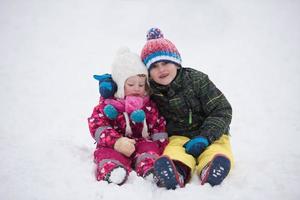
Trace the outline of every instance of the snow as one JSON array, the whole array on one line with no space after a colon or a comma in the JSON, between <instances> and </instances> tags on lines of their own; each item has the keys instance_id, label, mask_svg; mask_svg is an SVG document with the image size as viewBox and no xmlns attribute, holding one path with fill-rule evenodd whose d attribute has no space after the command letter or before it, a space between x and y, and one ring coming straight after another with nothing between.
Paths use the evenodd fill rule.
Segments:
<instances>
[{"instance_id":1,"label":"snow","mask_svg":"<svg viewBox=\"0 0 300 200\"><path fill-rule=\"evenodd\" d=\"M0 158L0 199L10 200L49 199L129 199L133 200L144 199L170 200L177 199L275 199L299 199L300 157L299 144L300 126L299 122L300 60L300 2L292 0L257 0L249 1L227 0L214 1L196 0L178 1L112 0L40 1L36 0L20 1L1 0L0 5L0 89L1 95ZM207 73L216 85L223 91L233 107L233 119L231 127L232 143L236 164L232 172L221 185L213 188L208 185L200 186L198 178L194 176L190 183L184 188L173 191L167 191L131 173L127 183L120 187L95 180L93 158L94 142L88 131L87 120L98 100L98 85L92 75L110 72L110 66L117 49L122 46L127 46L138 54L145 43L146 31L153 26L161 28L166 38L174 42L181 53L184 66L190 66Z\"/></svg>"},{"instance_id":2,"label":"snow","mask_svg":"<svg viewBox=\"0 0 300 200\"><path fill-rule=\"evenodd\" d=\"M117 168L113 170L112 170L110 174L109 180L113 183L118 184L122 183L126 177L126 170L123 168Z\"/></svg>"}]
</instances>

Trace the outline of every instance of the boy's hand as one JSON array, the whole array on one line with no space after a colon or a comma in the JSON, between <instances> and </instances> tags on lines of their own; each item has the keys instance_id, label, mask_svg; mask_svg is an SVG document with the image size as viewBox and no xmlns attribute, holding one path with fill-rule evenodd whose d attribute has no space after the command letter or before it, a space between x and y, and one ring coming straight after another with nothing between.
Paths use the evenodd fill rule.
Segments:
<instances>
[{"instance_id":1,"label":"boy's hand","mask_svg":"<svg viewBox=\"0 0 300 200\"><path fill-rule=\"evenodd\" d=\"M183 145L183 146L185 149L186 153L187 153L194 156L196 158L198 158L201 153L205 150L208 145L209 144L207 139L204 137L199 136L190 140Z\"/></svg>"},{"instance_id":2,"label":"boy's hand","mask_svg":"<svg viewBox=\"0 0 300 200\"><path fill-rule=\"evenodd\" d=\"M130 139L126 137L122 137L118 139L114 145L114 149L119 152L128 157L130 157L135 150L135 143L136 143L134 139Z\"/></svg>"}]
</instances>

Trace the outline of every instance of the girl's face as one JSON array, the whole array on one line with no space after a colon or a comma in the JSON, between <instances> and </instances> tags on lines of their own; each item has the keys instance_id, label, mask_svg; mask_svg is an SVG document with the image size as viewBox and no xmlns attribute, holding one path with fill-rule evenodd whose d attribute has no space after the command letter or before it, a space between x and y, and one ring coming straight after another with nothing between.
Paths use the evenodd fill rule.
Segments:
<instances>
[{"instance_id":1,"label":"girl's face","mask_svg":"<svg viewBox=\"0 0 300 200\"><path fill-rule=\"evenodd\" d=\"M177 74L177 72L178 66L173 63L169 62L158 62L151 66L150 73L150 77L157 83L161 85L169 85L175 78Z\"/></svg>"},{"instance_id":2,"label":"girl's face","mask_svg":"<svg viewBox=\"0 0 300 200\"><path fill-rule=\"evenodd\" d=\"M137 76L132 76L128 78L125 82L124 91L125 92L125 96L136 96L143 97L147 95L146 88L146 76L144 75L135 75Z\"/></svg>"}]
</instances>

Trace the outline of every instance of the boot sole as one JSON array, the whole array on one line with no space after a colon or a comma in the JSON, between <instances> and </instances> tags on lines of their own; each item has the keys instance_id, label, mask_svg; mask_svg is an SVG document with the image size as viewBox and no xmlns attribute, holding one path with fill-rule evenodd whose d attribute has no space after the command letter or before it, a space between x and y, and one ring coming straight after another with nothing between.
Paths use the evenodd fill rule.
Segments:
<instances>
[{"instance_id":1,"label":"boot sole","mask_svg":"<svg viewBox=\"0 0 300 200\"><path fill-rule=\"evenodd\" d=\"M225 178L228 174L230 170L230 160L224 156L220 155L217 155L212 161L210 165L209 166L208 172L207 174L201 183L201 185L208 183L212 186L219 185Z\"/></svg>"},{"instance_id":2,"label":"boot sole","mask_svg":"<svg viewBox=\"0 0 300 200\"><path fill-rule=\"evenodd\" d=\"M155 161L154 166L154 173L155 175L158 179L160 183L161 184L168 189L176 189L177 186L182 187L182 186L180 183L178 174L176 172L177 170L173 162L170 158L166 156L162 156Z\"/></svg>"}]
</instances>

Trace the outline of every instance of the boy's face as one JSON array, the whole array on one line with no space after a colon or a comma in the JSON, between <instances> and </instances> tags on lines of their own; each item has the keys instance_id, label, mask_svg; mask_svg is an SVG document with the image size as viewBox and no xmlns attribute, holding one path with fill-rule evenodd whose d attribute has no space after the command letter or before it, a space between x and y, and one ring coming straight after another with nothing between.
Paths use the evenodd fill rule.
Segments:
<instances>
[{"instance_id":1,"label":"boy's face","mask_svg":"<svg viewBox=\"0 0 300 200\"><path fill-rule=\"evenodd\" d=\"M161 85L168 85L175 79L177 72L178 67L174 63L168 62L158 62L154 64L151 66L150 73L150 77L157 83Z\"/></svg>"},{"instance_id":2,"label":"boy's face","mask_svg":"<svg viewBox=\"0 0 300 200\"><path fill-rule=\"evenodd\" d=\"M124 90L125 94L125 96L136 96L143 97L147 94L146 89L146 76L136 75L137 76L132 76L128 78L125 82Z\"/></svg>"}]
</instances>

